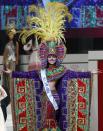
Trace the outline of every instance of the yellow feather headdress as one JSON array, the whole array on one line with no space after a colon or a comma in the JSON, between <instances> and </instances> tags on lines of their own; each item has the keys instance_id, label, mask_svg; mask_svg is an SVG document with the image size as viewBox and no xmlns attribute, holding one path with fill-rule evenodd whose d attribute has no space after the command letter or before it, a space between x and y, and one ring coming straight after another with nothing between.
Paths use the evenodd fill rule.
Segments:
<instances>
[{"instance_id":1,"label":"yellow feather headdress","mask_svg":"<svg viewBox=\"0 0 103 131\"><path fill-rule=\"evenodd\" d=\"M16 34L15 24L14 26L14 24L10 24L6 26L6 31L8 35L12 35Z\"/></svg>"},{"instance_id":2,"label":"yellow feather headdress","mask_svg":"<svg viewBox=\"0 0 103 131\"><path fill-rule=\"evenodd\" d=\"M49 2L46 6L45 8L33 6L31 7L30 12L31 10L34 11L35 9L36 16L31 17L28 21L29 21L29 25L31 26L30 32L31 34L34 33L38 38L39 39L47 41L51 41L52 40L58 42L58 43L62 41L63 40L65 40L63 33L65 29L64 25L65 21L65 18L68 17L69 22L72 18L72 16L69 12L67 7L63 3L55 2ZM32 25L35 24L36 28L32 28Z\"/></svg>"}]
</instances>

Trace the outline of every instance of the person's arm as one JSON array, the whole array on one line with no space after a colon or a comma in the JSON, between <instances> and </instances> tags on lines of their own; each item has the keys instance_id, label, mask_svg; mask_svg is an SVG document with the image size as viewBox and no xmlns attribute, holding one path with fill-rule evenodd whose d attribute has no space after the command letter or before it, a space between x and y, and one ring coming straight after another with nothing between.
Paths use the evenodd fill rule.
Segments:
<instances>
[{"instance_id":1,"label":"person's arm","mask_svg":"<svg viewBox=\"0 0 103 131\"><path fill-rule=\"evenodd\" d=\"M3 86L2 88L0 84L0 101L6 97L7 95L6 91L3 89Z\"/></svg>"}]
</instances>

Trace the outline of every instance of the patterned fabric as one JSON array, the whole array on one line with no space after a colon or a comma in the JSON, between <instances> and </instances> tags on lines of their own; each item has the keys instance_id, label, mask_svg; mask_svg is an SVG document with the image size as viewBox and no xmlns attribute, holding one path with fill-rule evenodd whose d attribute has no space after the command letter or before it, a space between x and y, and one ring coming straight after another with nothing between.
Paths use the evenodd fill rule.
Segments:
<instances>
[{"instance_id":1,"label":"patterned fabric","mask_svg":"<svg viewBox=\"0 0 103 131\"><path fill-rule=\"evenodd\" d=\"M43 68L47 67L47 59L48 49L46 43L43 43L39 45L39 50L38 50L41 62L42 66L42 68Z\"/></svg>"},{"instance_id":2,"label":"patterned fabric","mask_svg":"<svg viewBox=\"0 0 103 131\"><path fill-rule=\"evenodd\" d=\"M66 67L65 67L62 65L58 67L54 67L54 66L50 68L47 69L47 77L48 81L55 80L60 78L64 75L66 71Z\"/></svg>"},{"instance_id":3,"label":"patterned fabric","mask_svg":"<svg viewBox=\"0 0 103 131\"><path fill-rule=\"evenodd\" d=\"M89 91L89 87L90 83L89 79L85 78L86 79L73 79L69 81L68 82L68 87L69 85L68 92L68 116L69 130L72 131L88 131L89 127L89 94L90 96Z\"/></svg>"},{"instance_id":4,"label":"patterned fabric","mask_svg":"<svg viewBox=\"0 0 103 131\"><path fill-rule=\"evenodd\" d=\"M18 78L16 79L15 77L14 83L14 87L12 87L11 91L12 111L13 115L14 129L16 131L34 131L36 122L36 119L34 107L35 106L34 99L34 81L30 79L24 79Z\"/></svg>"},{"instance_id":5,"label":"patterned fabric","mask_svg":"<svg viewBox=\"0 0 103 131\"><path fill-rule=\"evenodd\" d=\"M49 100L45 92L43 92L42 99L42 129L41 127L40 131L61 131L59 127L58 127L56 115L57 115L57 111L55 111L53 106ZM60 101L58 94L56 92L52 92L52 94L58 104L59 107Z\"/></svg>"},{"instance_id":6,"label":"patterned fabric","mask_svg":"<svg viewBox=\"0 0 103 131\"><path fill-rule=\"evenodd\" d=\"M56 50L57 55L56 53L57 57L57 61L56 65L60 65L62 62L66 54L66 48L64 44L61 44L56 47L57 52Z\"/></svg>"},{"instance_id":7,"label":"patterned fabric","mask_svg":"<svg viewBox=\"0 0 103 131\"><path fill-rule=\"evenodd\" d=\"M76 127L77 130L80 131L88 131L89 129L89 102L90 102L89 98L89 94L91 73L89 72L78 72L68 70L60 80L58 83L58 90L60 98L60 113L59 122L59 126L62 131L75 131L75 128L73 126L77 126L78 121L80 123L79 118L80 117L81 119L81 116L84 115L86 119L86 121L85 123L78 124L78 128ZM86 89L85 94L81 93L80 95L86 100L85 105L86 103L86 107L85 109L81 109L83 108L77 110L78 105L79 101L77 96L79 96L79 89L83 89L84 85L83 87L83 82L84 84ZM80 80L82 84L81 86L78 82L78 80ZM73 85L71 89L71 80ZM75 111L76 111L76 115L75 116ZM81 113L79 116L79 112ZM75 104L74 105L74 106L71 105ZM81 87L82 87L82 88L78 88ZM75 85L74 83L75 81ZM73 89L73 93L72 91ZM71 110L70 108L71 106ZM73 116L73 120L72 118ZM81 103L82 105L82 102Z\"/></svg>"},{"instance_id":8,"label":"patterned fabric","mask_svg":"<svg viewBox=\"0 0 103 131\"><path fill-rule=\"evenodd\" d=\"M68 6L69 4L74 6L70 9L70 11L73 15L73 19L71 23L69 25L66 21L66 27L76 28L84 28L91 27L89 28L96 27L103 27L103 9L103 0L76 0L76 3L75 0L65 0L66 2L64 3ZM21 29L26 26L27 22L26 21L27 15L28 17L29 3L27 4L28 1L21 1L21 5L19 2L18 6L17 3L20 1L14 0L12 0L11 4L9 1L5 0L6 1L1 0L0 3L1 3L0 10L0 29L3 30L6 28L6 24L14 22L16 26L17 29ZM40 1L39 4L40 5L42 3L41 0L37 0ZM5 3L5 2L7 3L2 5L2 3ZM33 13L32 13L29 15L33 15ZM14 1L14 6L12 6L13 4ZM34 4L34 0L33 0L33 4ZM52 1L56 1L58 0L54 0ZM63 0L59 0L57 1L61 1ZM12 4L11 5L11 6L8 5ZM16 1L16 5L15 3ZM29 1L30 3L30 0Z\"/></svg>"},{"instance_id":9,"label":"patterned fabric","mask_svg":"<svg viewBox=\"0 0 103 131\"><path fill-rule=\"evenodd\" d=\"M67 131L88 131L89 129L89 105L90 99L89 101L90 79L91 75L90 72L81 72L67 71L62 78L58 81L56 86L58 94L53 94L54 97L59 105L59 110L57 111L59 112L55 112L50 102L47 97L43 91L43 85L40 79L35 71L31 71L33 72L15 72L13 73L14 81L14 86L11 91L12 104L13 116L14 127L15 131ZM52 120L48 121L49 118L53 118ZM56 117L55 118L55 114L56 113ZM50 127L49 129L47 128Z\"/></svg>"}]
</instances>

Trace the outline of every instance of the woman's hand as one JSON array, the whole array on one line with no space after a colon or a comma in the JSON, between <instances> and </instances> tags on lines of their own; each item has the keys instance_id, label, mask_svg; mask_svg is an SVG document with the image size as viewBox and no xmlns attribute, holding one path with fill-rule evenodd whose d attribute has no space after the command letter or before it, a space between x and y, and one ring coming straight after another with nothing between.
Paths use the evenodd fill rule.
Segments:
<instances>
[{"instance_id":1,"label":"woman's hand","mask_svg":"<svg viewBox=\"0 0 103 131\"><path fill-rule=\"evenodd\" d=\"M2 71L8 74L10 74L12 71L11 70L7 68L8 69L4 70Z\"/></svg>"}]
</instances>

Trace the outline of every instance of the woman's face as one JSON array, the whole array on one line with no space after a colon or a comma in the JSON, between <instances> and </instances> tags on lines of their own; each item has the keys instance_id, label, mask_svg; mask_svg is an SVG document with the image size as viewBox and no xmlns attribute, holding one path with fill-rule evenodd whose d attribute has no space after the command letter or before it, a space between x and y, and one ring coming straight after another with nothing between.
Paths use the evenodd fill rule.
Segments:
<instances>
[{"instance_id":1,"label":"woman's face","mask_svg":"<svg viewBox=\"0 0 103 131\"><path fill-rule=\"evenodd\" d=\"M16 35L16 30L13 28L8 34L10 40L13 40L15 33Z\"/></svg>"},{"instance_id":2,"label":"woman's face","mask_svg":"<svg viewBox=\"0 0 103 131\"><path fill-rule=\"evenodd\" d=\"M13 40L14 36L14 34L9 34L8 37L9 35L9 40Z\"/></svg>"},{"instance_id":3,"label":"woman's face","mask_svg":"<svg viewBox=\"0 0 103 131\"><path fill-rule=\"evenodd\" d=\"M48 63L52 65L56 63L56 56L52 54L51 53L48 57Z\"/></svg>"}]
</instances>

